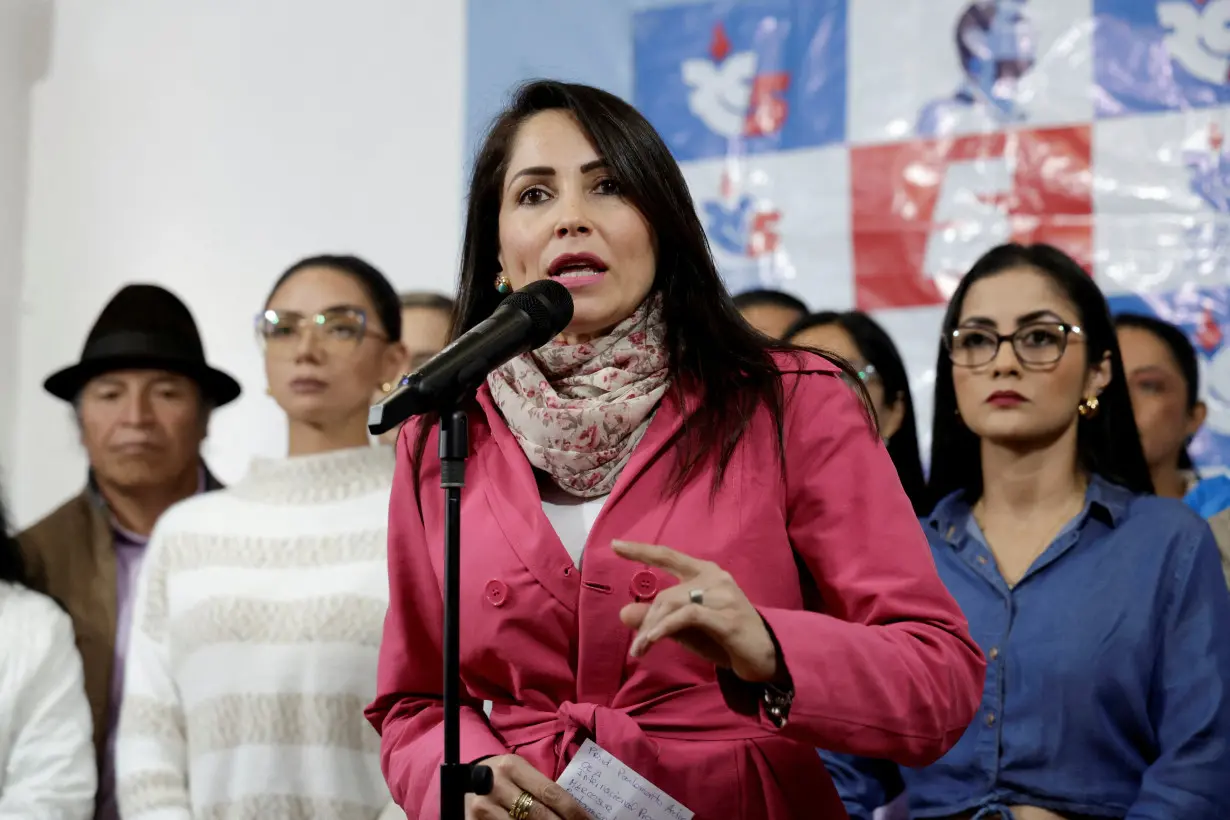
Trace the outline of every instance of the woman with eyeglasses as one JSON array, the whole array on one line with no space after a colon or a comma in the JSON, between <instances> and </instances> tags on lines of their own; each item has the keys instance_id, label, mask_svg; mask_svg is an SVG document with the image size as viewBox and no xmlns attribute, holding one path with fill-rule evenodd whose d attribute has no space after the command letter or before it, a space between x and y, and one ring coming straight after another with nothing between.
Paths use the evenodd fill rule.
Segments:
<instances>
[{"instance_id":1,"label":"woman with eyeglasses","mask_svg":"<svg viewBox=\"0 0 1230 820\"><path fill-rule=\"evenodd\" d=\"M323 256L300 261L279 278L256 322L270 394L288 417L288 456L254 461L246 477L229 488L185 501L166 512L152 535L139 583L117 750L119 808L125 820L178 817L376 818L391 802L379 765L379 739L364 720L363 709L375 694L377 656L387 601L386 520L395 459L389 447L371 447L365 421L373 389L394 382L403 359L398 295L379 270L355 257Z\"/></svg>"},{"instance_id":2,"label":"woman with eyeglasses","mask_svg":"<svg viewBox=\"0 0 1230 820\"><path fill-rule=\"evenodd\" d=\"M935 764L919 769L901 769L883 762L823 754L853 818L864 818L905 786L913 817L991 820L1048 820L1093 817L1222 820L1230 815L1230 602L1210 528L1180 501L1155 496L1135 425L1116 336L1105 301L1094 282L1070 257L1046 245L1005 245L987 252L963 279L947 308L938 363L930 486L939 502L925 523L937 567L989 662L980 711L957 745Z\"/></svg>"},{"instance_id":3,"label":"woman with eyeglasses","mask_svg":"<svg viewBox=\"0 0 1230 820\"><path fill-rule=\"evenodd\" d=\"M860 311L824 311L805 316L789 328L784 338L790 343L835 354L851 364L865 387L877 417L878 429L916 514L920 516L929 511L924 477L920 459L913 403L904 362L890 336L874 319Z\"/></svg>"}]
</instances>

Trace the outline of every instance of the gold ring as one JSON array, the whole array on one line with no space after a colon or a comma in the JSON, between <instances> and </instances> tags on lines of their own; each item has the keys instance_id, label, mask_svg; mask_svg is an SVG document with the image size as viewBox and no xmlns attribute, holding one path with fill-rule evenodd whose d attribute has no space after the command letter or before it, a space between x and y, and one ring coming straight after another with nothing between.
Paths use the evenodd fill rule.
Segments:
<instances>
[{"instance_id":1,"label":"gold ring","mask_svg":"<svg viewBox=\"0 0 1230 820\"><path fill-rule=\"evenodd\" d=\"M532 794L527 791L522 791L513 805L509 812L510 820L528 820L536 801Z\"/></svg>"}]
</instances>

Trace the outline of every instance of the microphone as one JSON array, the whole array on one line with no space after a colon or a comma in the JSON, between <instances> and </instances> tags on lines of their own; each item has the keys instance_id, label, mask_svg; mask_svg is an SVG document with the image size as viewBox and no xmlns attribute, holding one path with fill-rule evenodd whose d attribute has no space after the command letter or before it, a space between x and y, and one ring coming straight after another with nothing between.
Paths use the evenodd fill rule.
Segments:
<instances>
[{"instance_id":1,"label":"microphone","mask_svg":"<svg viewBox=\"0 0 1230 820\"><path fill-rule=\"evenodd\" d=\"M436 411L442 412L451 409L467 394L476 390L491 372L513 358L543 345L564 330L573 317L573 300L566 287L553 280L538 280L515 292L502 301L492 315L471 329L403 380L399 387L369 409L368 428L372 434L379 435L398 426L410 417Z\"/></svg>"}]
</instances>

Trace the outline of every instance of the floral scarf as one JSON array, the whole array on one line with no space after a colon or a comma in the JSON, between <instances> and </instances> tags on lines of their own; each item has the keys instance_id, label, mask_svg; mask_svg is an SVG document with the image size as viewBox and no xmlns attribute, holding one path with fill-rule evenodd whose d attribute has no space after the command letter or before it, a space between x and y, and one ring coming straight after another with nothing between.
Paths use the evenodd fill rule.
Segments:
<instances>
[{"instance_id":1,"label":"floral scarf","mask_svg":"<svg viewBox=\"0 0 1230 820\"><path fill-rule=\"evenodd\" d=\"M668 384L668 364L661 294L654 294L608 334L588 342L570 345L559 338L536 350L517 357L488 375L492 397L532 465L547 472L563 490L578 497L595 498L608 494L650 422Z\"/></svg>"}]
</instances>

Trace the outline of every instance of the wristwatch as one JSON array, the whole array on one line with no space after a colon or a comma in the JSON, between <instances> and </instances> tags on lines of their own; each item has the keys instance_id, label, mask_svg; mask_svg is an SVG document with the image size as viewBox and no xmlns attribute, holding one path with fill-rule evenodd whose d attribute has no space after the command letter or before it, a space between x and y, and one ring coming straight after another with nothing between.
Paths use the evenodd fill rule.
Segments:
<instances>
[{"instance_id":1,"label":"wristwatch","mask_svg":"<svg viewBox=\"0 0 1230 820\"><path fill-rule=\"evenodd\" d=\"M771 684L763 684L762 701L766 714L775 727L779 729L783 728L786 724L794 696L793 687L784 690Z\"/></svg>"}]
</instances>

